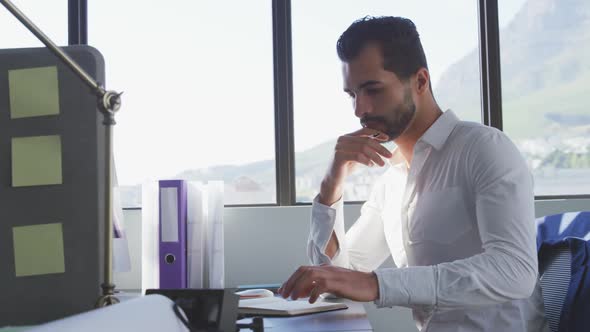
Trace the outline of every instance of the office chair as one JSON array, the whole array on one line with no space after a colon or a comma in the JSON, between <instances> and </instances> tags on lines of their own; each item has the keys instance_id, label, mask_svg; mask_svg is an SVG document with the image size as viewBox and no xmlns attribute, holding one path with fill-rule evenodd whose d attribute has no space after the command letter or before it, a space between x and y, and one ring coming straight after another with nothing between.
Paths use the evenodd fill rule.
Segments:
<instances>
[{"instance_id":1,"label":"office chair","mask_svg":"<svg viewBox=\"0 0 590 332\"><path fill-rule=\"evenodd\" d=\"M590 293L590 273L588 263L590 252L590 212L570 212L543 217L537 220L537 246L539 257L539 266L540 282L547 321L552 332L566 331L571 332L578 331L578 327L585 326L585 330L589 329L587 324L580 325L581 321L588 322L590 318L584 318L589 314L584 315L579 313L590 309L589 299L581 296Z\"/></svg>"},{"instance_id":2,"label":"office chair","mask_svg":"<svg viewBox=\"0 0 590 332\"><path fill-rule=\"evenodd\" d=\"M539 268L540 282L544 304L546 318L552 332L559 332L559 324L563 307L571 280L571 253L569 247L563 246L553 250L542 257L539 257Z\"/></svg>"}]
</instances>

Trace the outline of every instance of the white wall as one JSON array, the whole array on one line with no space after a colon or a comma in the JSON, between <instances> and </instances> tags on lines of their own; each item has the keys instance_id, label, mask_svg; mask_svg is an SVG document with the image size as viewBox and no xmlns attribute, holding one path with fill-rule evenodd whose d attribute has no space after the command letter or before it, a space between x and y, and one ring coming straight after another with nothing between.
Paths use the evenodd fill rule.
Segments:
<instances>
[{"instance_id":1,"label":"white wall","mask_svg":"<svg viewBox=\"0 0 590 332\"><path fill-rule=\"evenodd\" d=\"M308 264L305 247L309 226L310 206L296 206L294 207L277 207L225 208L225 264L226 288L241 284L264 283L281 283L300 265ZM129 242L133 271L122 273L115 273L115 281L118 289L138 290L140 286L141 210L127 210L125 214L125 226ZM371 304L367 304L366 308L373 327L376 331L416 331L410 311L404 308L384 309L377 309ZM537 217L550 214L571 211L590 210L590 199L583 200L562 200L540 201L535 203ZM346 205L345 210L345 222L348 228L359 215L359 205ZM390 260L384 264L391 264Z\"/></svg>"}]
</instances>

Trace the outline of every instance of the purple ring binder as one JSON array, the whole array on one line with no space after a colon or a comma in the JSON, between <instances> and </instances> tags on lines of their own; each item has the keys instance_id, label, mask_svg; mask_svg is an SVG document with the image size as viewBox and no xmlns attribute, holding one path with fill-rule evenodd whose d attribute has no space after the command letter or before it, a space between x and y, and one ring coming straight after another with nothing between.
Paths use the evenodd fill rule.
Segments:
<instances>
[{"instance_id":1,"label":"purple ring binder","mask_svg":"<svg viewBox=\"0 0 590 332\"><path fill-rule=\"evenodd\" d=\"M160 288L165 289L187 288L187 253L186 230L187 207L186 202L187 189L185 181L181 180L160 180L159 185L159 261Z\"/></svg>"}]
</instances>

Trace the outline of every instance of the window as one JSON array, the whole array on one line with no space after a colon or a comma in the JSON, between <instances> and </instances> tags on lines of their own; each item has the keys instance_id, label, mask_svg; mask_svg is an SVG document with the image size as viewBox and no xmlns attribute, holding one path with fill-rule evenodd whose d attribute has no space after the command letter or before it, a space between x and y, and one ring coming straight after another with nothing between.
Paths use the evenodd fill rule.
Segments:
<instances>
[{"instance_id":1,"label":"window","mask_svg":"<svg viewBox=\"0 0 590 332\"><path fill-rule=\"evenodd\" d=\"M590 4L585 0L563 1L524 1L500 0L499 5L502 90L503 129L519 147L534 175L536 195L569 195L590 194L590 101L587 97L590 93ZM506 19L507 11L514 10L516 5L517 11L513 19Z\"/></svg>"},{"instance_id":2,"label":"window","mask_svg":"<svg viewBox=\"0 0 590 332\"><path fill-rule=\"evenodd\" d=\"M68 39L68 4L66 0L55 1L39 0L12 0L11 2L17 7L54 42L58 45L63 46L67 45ZM45 47L44 45L2 5L0 5L0 31L2 31L2 38L0 38L0 48L4 49L11 48Z\"/></svg>"},{"instance_id":3,"label":"window","mask_svg":"<svg viewBox=\"0 0 590 332\"><path fill-rule=\"evenodd\" d=\"M200 1L180 0L167 7L155 1L122 3L111 0L89 2L89 43L104 54L107 67L107 87L125 91L122 110L117 117L118 124L115 128L115 156L125 207L140 207L139 184L148 179L176 178L226 181L226 204L275 204L276 200L272 27L272 1ZM407 1L291 0L296 202L310 202L316 194L331 157L336 137L360 128L348 98L342 90L340 62L335 51L336 40L353 21L365 15L392 15L409 17L416 23L427 56L435 98L442 109L451 109L464 120L481 122L481 87L478 3L474 2ZM534 174L536 195L573 195L590 193L590 118L587 114L590 73L590 32L589 5L581 0L564 3L554 0L535 2L499 0L499 16L502 74L503 128L521 150ZM374 179L383 169L360 167L344 186L347 201L366 200ZM0 20L0 29L21 29L23 37L12 37L4 47L20 47L39 43L25 30ZM65 0L61 17L51 16L51 22L62 22L63 40L57 42L65 45L67 25ZM42 14L51 9L43 1L28 0L31 10Z\"/></svg>"},{"instance_id":4,"label":"window","mask_svg":"<svg viewBox=\"0 0 590 332\"><path fill-rule=\"evenodd\" d=\"M333 147L337 136L360 129L360 125L348 98L342 90L341 65L336 53L336 42L340 35L353 21L366 15L381 16L387 15L408 17L416 24L427 58L435 98L443 110L451 109L463 120L481 122L481 104L478 36L478 10L476 1L451 2L434 0L423 2L374 0L368 1L337 0L325 1L298 0L292 2L293 41L294 115L296 162L296 193L298 202L310 202L316 195L333 153ZM375 168L359 167L357 173L350 177L345 185L345 199L355 201L365 200L368 196L370 184L384 170Z\"/></svg>"},{"instance_id":5,"label":"window","mask_svg":"<svg viewBox=\"0 0 590 332\"><path fill-rule=\"evenodd\" d=\"M122 108L116 119L114 149L118 177L124 207L141 206L139 184L151 179L225 180L225 204L276 204L276 182L275 178L272 23L271 1L205 1L179 0L172 4L158 1L89 0L89 44L97 48L105 56L107 88L124 91Z\"/></svg>"}]
</instances>

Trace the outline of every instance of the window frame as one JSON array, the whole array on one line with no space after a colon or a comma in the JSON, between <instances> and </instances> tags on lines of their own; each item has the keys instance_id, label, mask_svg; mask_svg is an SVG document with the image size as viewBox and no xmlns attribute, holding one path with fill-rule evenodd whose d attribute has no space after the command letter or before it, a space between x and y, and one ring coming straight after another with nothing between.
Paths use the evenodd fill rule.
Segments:
<instances>
[{"instance_id":1,"label":"window frame","mask_svg":"<svg viewBox=\"0 0 590 332\"><path fill-rule=\"evenodd\" d=\"M291 0L272 0L274 92L275 146L276 188L276 202L269 204L242 204L226 205L226 207L258 207L281 206L306 206L312 203L296 202L295 177L295 160L294 139L292 61ZM482 103L481 107L483 124L502 130L502 107L500 53L498 12L498 0L478 0L479 38L481 82L480 81ZM88 44L87 13L87 0L68 0L68 45ZM535 196L535 200L577 199L590 199L590 193L581 195L543 195ZM362 204L362 201L348 201L344 204ZM133 211L141 207L125 208Z\"/></svg>"},{"instance_id":2,"label":"window frame","mask_svg":"<svg viewBox=\"0 0 590 332\"><path fill-rule=\"evenodd\" d=\"M77 45L81 44L86 45L88 44L87 38L88 34L87 25L87 0L68 0L68 45Z\"/></svg>"}]
</instances>

